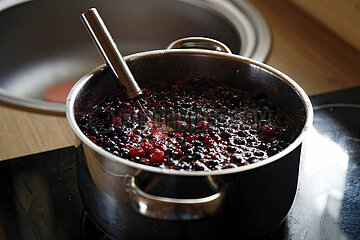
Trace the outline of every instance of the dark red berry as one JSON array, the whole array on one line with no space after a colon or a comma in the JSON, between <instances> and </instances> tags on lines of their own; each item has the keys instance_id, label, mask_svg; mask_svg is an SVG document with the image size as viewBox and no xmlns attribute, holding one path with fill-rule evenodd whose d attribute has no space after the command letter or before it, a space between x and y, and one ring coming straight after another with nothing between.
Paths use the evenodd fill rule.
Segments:
<instances>
[{"instance_id":1,"label":"dark red berry","mask_svg":"<svg viewBox=\"0 0 360 240\"><path fill-rule=\"evenodd\" d=\"M142 158L141 161L142 164L150 166L151 164L151 163L150 159L146 158Z\"/></svg>"},{"instance_id":2,"label":"dark red berry","mask_svg":"<svg viewBox=\"0 0 360 240\"><path fill-rule=\"evenodd\" d=\"M196 140L197 140L198 136L196 135L192 135L194 136L190 136L186 138L186 141L190 142Z\"/></svg>"},{"instance_id":3,"label":"dark red berry","mask_svg":"<svg viewBox=\"0 0 360 240\"><path fill-rule=\"evenodd\" d=\"M174 113L173 116L174 119L177 120L181 118L181 114L179 113Z\"/></svg>"},{"instance_id":4,"label":"dark red berry","mask_svg":"<svg viewBox=\"0 0 360 240\"><path fill-rule=\"evenodd\" d=\"M203 142L205 143L209 143L211 138L210 139L210 135L208 134L204 134Z\"/></svg>"},{"instance_id":5,"label":"dark red berry","mask_svg":"<svg viewBox=\"0 0 360 240\"><path fill-rule=\"evenodd\" d=\"M164 151L163 151L159 149L153 149L153 152L152 150L150 161L153 162L159 162L164 160L165 155Z\"/></svg>"},{"instance_id":6,"label":"dark red berry","mask_svg":"<svg viewBox=\"0 0 360 240\"><path fill-rule=\"evenodd\" d=\"M112 119L112 123L115 125L119 125L123 122L122 121L120 117L115 117Z\"/></svg>"},{"instance_id":7,"label":"dark red berry","mask_svg":"<svg viewBox=\"0 0 360 240\"><path fill-rule=\"evenodd\" d=\"M128 110L132 110L133 108L131 104L127 102L122 102L119 106L121 107L119 108L127 109Z\"/></svg>"},{"instance_id":8,"label":"dark red berry","mask_svg":"<svg viewBox=\"0 0 360 240\"><path fill-rule=\"evenodd\" d=\"M150 155L153 149L153 146L148 142L144 142L140 144L141 147L144 151L146 155Z\"/></svg>"},{"instance_id":9,"label":"dark red berry","mask_svg":"<svg viewBox=\"0 0 360 240\"><path fill-rule=\"evenodd\" d=\"M262 129L262 134L266 137L270 138L274 136L275 136L276 132L276 130L272 125L268 124L266 125L264 125Z\"/></svg>"},{"instance_id":10,"label":"dark red berry","mask_svg":"<svg viewBox=\"0 0 360 240\"><path fill-rule=\"evenodd\" d=\"M206 121L202 120L204 121L200 121L198 124L198 128L201 129L203 129L204 130L209 128L210 127L210 123Z\"/></svg>"},{"instance_id":11,"label":"dark red berry","mask_svg":"<svg viewBox=\"0 0 360 240\"><path fill-rule=\"evenodd\" d=\"M137 157L143 157L145 156L145 152L142 148L138 147L136 148L134 148L130 149L130 153L129 151L130 157L134 158Z\"/></svg>"},{"instance_id":12,"label":"dark red berry","mask_svg":"<svg viewBox=\"0 0 360 240\"><path fill-rule=\"evenodd\" d=\"M93 142L97 141L96 140L96 137L92 136L90 136L89 139Z\"/></svg>"},{"instance_id":13,"label":"dark red berry","mask_svg":"<svg viewBox=\"0 0 360 240\"><path fill-rule=\"evenodd\" d=\"M175 131L182 131L186 130L188 126L186 122L177 120L173 122L173 127Z\"/></svg>"}]
</instances>

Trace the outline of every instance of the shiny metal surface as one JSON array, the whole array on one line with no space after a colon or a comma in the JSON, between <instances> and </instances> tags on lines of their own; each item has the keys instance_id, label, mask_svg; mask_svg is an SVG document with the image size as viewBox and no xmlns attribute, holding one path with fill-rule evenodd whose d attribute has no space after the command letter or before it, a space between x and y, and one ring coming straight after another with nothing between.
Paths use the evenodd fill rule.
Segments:
<instances>
[{"instance_id":1,"label":"shiny metal surface","mask_svg":"<svg viewBox=\"0 0 360 240\"><path fill-rule=\"evenodd\" d=\"M230 54L232 53L230 49L224 44L220 42L213 39L208 38L196 37L190 37L186 38L183 38L175 41L170 44L167 49L201 49L210 50L228 53Z\"/></svg>"},{"instance_id":2,"label":"shiny metal surface","mask_svg":"<svg viewBox=\"0 0 360 240\"><path fill-rule=\"evenodd\" d=\"M83 13L81 16L83 22L94 42L99 51L106 63L112 70L115 75L121 84L126 87L128 96L131 99L139 96L142 92L141 90L125 62L116 45L102 18L100 16L96 8L91 8Z\"/></svg>"},{"instance_id":3,"label":"shiny metal surface","mask_svg":"<svg viewBox=\"0 0 360 240\"><path fill-rule=\"evenodd\" d=\"M298 188L295 200L287 217L277 232L265 240L358 240L360 236L360 133L360 117L360 87L344 90L311 97L314 107L314 125L303 145ZM17 240L40 240L44 239L87 240L110 239L93 223L88 214L82 214L83 207L77 185L75 170L76 148L65 148L57 150L0 162L0 223L2 231L0 235L0 239ZM198 234L197 229L190 224L178 223L169 232L181 229L185 239L194 240L204 240ZM127 233L127 228L123 229L123 234L119 239L133 239L142 232L142 225L134 235ZM225 233L221 226L215 227L209 226L208 230L212 235L208 239L214 239L218 232ZM151 234L139 239L156 238L157 232L167 231L155 225ZM243 239L240 230L235 235L238 239ZM116 225L111 226L116 229Z\"/></svg>"},{"instance_id":4,"label":"shiny metal surface","mask_svg":"<svg viewBox=\"0 0 360 240\"><path fill-rule=\"evenodd\" d=\"M266 21L259 11L245 0L230 0L234 7L242 12L246 17L254 28L256 36L256 46L255 48L249 57L256 60L263 62L265 61L270 50L272 41L271 31Z\"/></svg>"},{"instance_id":5,"label":"shiny metal surface","mask_svg":"<svg viewBox=\"0 0 360 240\"><path fill-rule=\"evenodd\" d=\"M256 61L227 53L205 50L175 49L140 53L126 57L127 63L139 84L149 84L156 83L158 79L193 79L206 78L215 79L227 86L244 90L261 92L293 119L296 125L302 131L297 139L282 152L263 161L238 168L207 172L206 171L190 172L156 168L135 163L115 156L96 145L83 135L75 121L90 110L91 106L105 97L120 92L114 85L113 77L107 68L101 66L81 79L70 92L66 106L66 113L71 127L81 142L77 162L77 174L80 192L86 209L96 224L108 234L115 237L124 233L124 229L136 238L139 234L136 229L142 228L144 235L150 234L155 226L166 229L174 229L173 233L159 232L157 239L181 239L186 234L176 227L178 221L194 226L202 237L211 235L207 229L220 226L227 233L220 235L227 239L240 229L243 235L254 238L260 238L277 229L289 211L296 193L298 177L301 144L312 123L312 109L310 101L302 89L291 79L275 69ZM190 203L194 199L205 199L210 196L218 196L222 185L225 190L220 203L216 202L216 214L210 217L194 204L190 208L186 207L183 200ZM128 179L135 179L137 186L151 198L133 203L129 189ZM148 200L168 200L156 202L159 215L154 216L152 211L154 202L149 205ZM159 222L159 218L164 220L169 216L176 221L163 221ZM181 208L174 208L169 202L180 204ZM200 212L204 216L196 221ZM178 218L186 214L187 218ZM176 72L172 67L177 65ZM119 227L113 228L114 224Z\"/></svg>"},{"instance_id":6,"label":"shiny metal surface","mask_svg":"<svg viewBox=\"0 0 360 240\"><path fill-rule=\"evenodd\" d=\"M183 198L185 199L166 197L158 196L144 192L140 187L136 185L136 177L130 177L131 180L128 185L129 196L129 200L134 210L142 215L161 220L192 220L201 219L215 215L219 212L225 193L225 186L220 187L213 181L212 176L208 178L209 183L214 183L214 187L215 193L208 196L193 198ZM164 179L160 179L162 182Z\"/></svg>"},{"instance_id":7,"label":"shiny metal surface","mask_svg":"<svg viewBox=\"0 0 360 240\"><path fill-rule=\"evenodd\" d=\"M38 109L60 112L64 112L64 105L55 103L47 102L43 100L45 90L56 83L78 79L92 69L103 62L96 52L82 27L79 18L81 12L90 7L96 7L100 10L120 48L121 52L125 55L146 50L163 49L169 42L183 37L194 36L210 37L225 43L234 53L264 61L270 49L271 41L271 35L267 23L253 6L244 0L239 1L189 0L147 0L127 1L109 0L105 2L98 0L83 0L73 1L69 0L39 1L1 1L0 6L0 80L0 100L17 105Z\"/></svg>"}]
</instances>

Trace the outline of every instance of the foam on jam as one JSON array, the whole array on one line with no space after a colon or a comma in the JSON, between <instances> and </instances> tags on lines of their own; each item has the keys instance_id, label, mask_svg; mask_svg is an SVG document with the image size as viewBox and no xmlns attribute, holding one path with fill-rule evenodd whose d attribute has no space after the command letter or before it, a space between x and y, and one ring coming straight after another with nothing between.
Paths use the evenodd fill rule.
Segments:
<instances>
[{"instance_id":1,"label":"foam on jam","mask_svg":"<svg viewBox=\"0 0 360 240\"><path fill-rule=\"evenodd\" d=\"M288 146L295 138L297 132L289 118L273 105L260 93L255 96L248 93L227 89L218 86L212 81L206 80L173 84L173 85L162 84L162 87L151 87L143 89L144 94L140 101L146 113L151 119L150 121L137 107L135 100L128 100L119 96L109 98L94 106L91 111L80 119L78 123L81 129L88 138L96 144L115 155L135 162L151 166L179 170L197 171L208 170L218 170L246 165L263 160L279 152Z\"/></svg>"}]
</instances>

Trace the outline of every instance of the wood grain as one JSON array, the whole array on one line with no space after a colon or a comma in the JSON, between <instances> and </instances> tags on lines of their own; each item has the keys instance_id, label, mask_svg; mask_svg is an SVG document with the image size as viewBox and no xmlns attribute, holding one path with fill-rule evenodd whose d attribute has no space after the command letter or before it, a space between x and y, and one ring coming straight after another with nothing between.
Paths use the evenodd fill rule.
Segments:
<instances>
[{"instance_id":1,"label":"wood grain","mask_svg":"<svg viewBox=\"0 0 360 240\"><path fill-rule=\"evenodd\" d=\"M273 36L273 43L272 50L267 60L268 64L277 68L291 77L301 85L307 93L311 95L360 85L360 55L358 51L305 12L288 1L278 0L267 1L261 0L250 0L260 11L267 20L271 28ZM0 102L0 161L17 157L70 146L75 144L74 136L64 115L55 115L21 109Z\"/></svg>"},{"instance_id":2,"label":"wood grain","mask_svg":"<svg viewBox=\"0 0 360 240\"><path fill-rule=\"evenodd\" d=\"M309 0L289 0L298 6L322 23L355 48L360 51L360 0L323 0L319 1Z\"/></svg>"},{"instance_id":3,"label":"wood grain","mask_svg":"<svg viewBox=\"0 0 360 240\"><path fill-rule=\"evenodd\" d=\"M300 9L293 5L287 1L277 0L268 1L256 0L250 0L260 11L268 21L273 34L273 42L272 51L267 61L269 65L273 66L291 77L301 85L308 94L312 95L350 87L358 86L360 83L360 56L359 52L321 24Z\"/></svg>"},{"instance_id":4,"label":"wood grain","mask_svg":"<svg viewBox=\"0 0 360 240\"><path fill-rule=\"evenodd\" d=\"M0 104L0 161L3 160L50 150L61 148L73 145L74 141L74 136L70 128L64 115L60 115L60 116L36 112L27 111L23 109L18 109L3 103L4 104Z\"/></svg>"}]
</instances>

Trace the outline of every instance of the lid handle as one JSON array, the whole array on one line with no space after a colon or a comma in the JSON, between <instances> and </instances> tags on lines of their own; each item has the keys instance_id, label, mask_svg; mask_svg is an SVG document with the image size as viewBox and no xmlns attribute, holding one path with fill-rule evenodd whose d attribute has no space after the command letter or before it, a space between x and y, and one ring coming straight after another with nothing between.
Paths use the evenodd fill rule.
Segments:
<instances>
[{"instance_id":1,"label":"lid handle","mask_svg":"<svg viewBox=\"0 0 360 240\"><path fill-rule=\"evenodd\" d=\"M221 42L210 38L200 37L188 37L186 38L182 38L173 42L169 45L167 49L203 49L217 51L232 54L231 50L224 44Z\"/></svg>"}]
</instances>

